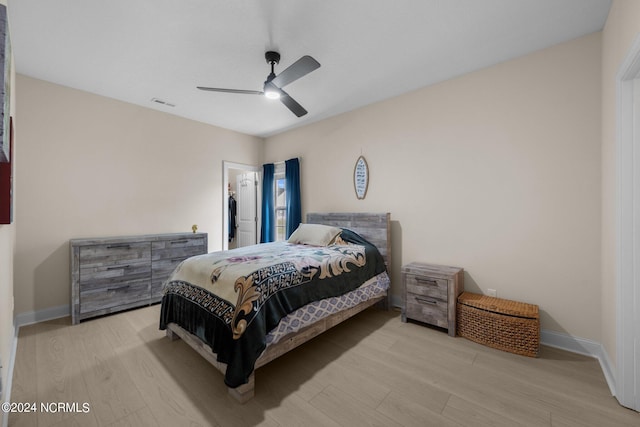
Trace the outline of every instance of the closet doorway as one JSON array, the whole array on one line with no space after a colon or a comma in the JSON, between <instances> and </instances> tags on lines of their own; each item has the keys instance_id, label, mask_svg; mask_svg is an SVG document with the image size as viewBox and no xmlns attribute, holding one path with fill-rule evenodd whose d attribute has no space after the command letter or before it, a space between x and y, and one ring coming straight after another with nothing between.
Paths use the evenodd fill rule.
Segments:
<instances>
[{"instance_id":1,"label":"closet doorway","mask_svg":"<svg viewBox=\"0 0 640 427\"><path fill-rule=\"evenodd\" d=\"M259 242L261 194L261 169L257 166L223 161L223 242L222 249L226 250L255 244Z\"/></svg>"}]
</instances>

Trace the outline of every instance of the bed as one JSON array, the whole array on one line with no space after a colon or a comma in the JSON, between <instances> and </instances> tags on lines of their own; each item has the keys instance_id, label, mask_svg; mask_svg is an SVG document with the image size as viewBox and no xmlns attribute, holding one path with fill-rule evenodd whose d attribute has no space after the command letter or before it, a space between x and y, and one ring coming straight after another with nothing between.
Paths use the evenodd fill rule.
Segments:
<instances>
[{"instance_id":1,"label":"bed","mask_svg":"<svg viewBox=\"0 0 640 427\"><path fill-rule=\"evenodd\" d=\"M309 213L306 222L292 236L289 242L271 243L193 257L181 263L167 281L161 307L160 326L169 339L182 339L222 373L230 394L241 403L254 397L255 370L336 325L375 304L389 308L388 296L390 263L390 213Z\"/></svg>"}]
</instances>

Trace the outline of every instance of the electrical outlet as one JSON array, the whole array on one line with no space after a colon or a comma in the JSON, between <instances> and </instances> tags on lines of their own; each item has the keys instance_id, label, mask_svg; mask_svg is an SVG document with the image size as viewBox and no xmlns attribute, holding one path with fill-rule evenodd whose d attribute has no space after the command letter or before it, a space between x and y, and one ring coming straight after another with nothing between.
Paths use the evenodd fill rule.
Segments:
<instances>
[{"instance_id":1,"label":"electrical outlet","mask_svg":"<svg viewBox=\"0 0 640 427\"><path fill-rule=\"evenodd\" d=\"M494 289L487 289L487 295L493 297L497 297L497 291Z\"/></svg>"}]
</instances>

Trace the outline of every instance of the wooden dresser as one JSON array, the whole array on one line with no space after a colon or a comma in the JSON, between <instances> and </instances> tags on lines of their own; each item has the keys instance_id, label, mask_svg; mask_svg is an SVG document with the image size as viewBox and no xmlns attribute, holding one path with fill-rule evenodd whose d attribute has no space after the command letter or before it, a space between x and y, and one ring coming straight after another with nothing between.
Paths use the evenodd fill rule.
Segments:
<instances>
[{"instance_id":1,"label":"wooden dresser","mask_svg":"<svg viewBox=\"0 0 640 427\"><path fill-rule=\"evenodd\" d=\"M178 264L185 259L192 256L207 253L208 249L206 233L174 233L166 234L146 235L102 238L74 239L70 240L71 262L71 293L72 323L76 324L85 319L160 301L162 297L162 284Z\"/></svg>"},{"instance_id":2,"label":"wooden dresser","mask_svg":"<svg viewBox=\"0 0 640 427\"><path fill-rule=\"evenodd\" d=\"M456 309L457 297L464 291L464 273L462 268L422 263L411 263L402 267L401 272L403 287L403 297L404 307L402 311L402 322L412 319L447 329L450 336L456 336Z\"/></svg>"}]
</instances>

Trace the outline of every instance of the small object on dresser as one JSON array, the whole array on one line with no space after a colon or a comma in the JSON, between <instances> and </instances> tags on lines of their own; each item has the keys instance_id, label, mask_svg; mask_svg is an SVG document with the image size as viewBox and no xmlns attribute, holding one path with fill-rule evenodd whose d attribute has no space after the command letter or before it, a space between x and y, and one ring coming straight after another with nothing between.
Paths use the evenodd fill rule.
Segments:
<instances>
[{"instance_id":1,"label":"small object on dresser","mask_svg":"<svg viewBox=\"0 0 640 427\"><path fill-rule=\"evenodd\" d=\"M192 232L195 234L196 233L198 228L197 224L193 224L195 225L192 225Z\"/></svg>"},{"instance_id":2,"label":"small object on dresser","mask_svg":"<svg viewBox=\"0 0 640 427\"><path fill-rule=\"evenodd\" d=\"M464 269L457 267L413 262L403 266L401 272L402 276L404 305L401 320L406 323L407 318L447 329L450 336L456 336L456 304L457 298L464 290Z\"/></svg>"},{"instance_id":3,"label":"small object on dresser","mask_svg":"<svg viewBox=\"0 0 640 427\"><path fill-rule=\"evenodd\" d=\"M539 350L539 337L540 333L539 310L537 305L465 292L458 297L457 312L457 333L461 336L490 347L516 354L532 357L537 357Z\"/></svg>"}]
</instances>

